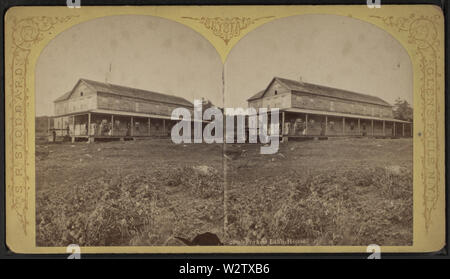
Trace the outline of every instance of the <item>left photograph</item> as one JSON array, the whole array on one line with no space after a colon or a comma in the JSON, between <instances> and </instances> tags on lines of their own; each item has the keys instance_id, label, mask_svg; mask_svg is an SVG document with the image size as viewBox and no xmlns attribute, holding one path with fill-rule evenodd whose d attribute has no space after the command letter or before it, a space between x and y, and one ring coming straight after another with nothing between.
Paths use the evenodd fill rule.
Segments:
<instances>
[{"instance_id":1,"label":"left photograph","mask_svg":"<svg viewBox=\"0 0 450 279\"><path fill-rule=\"evenodd\" d=\"M221 245L223 240L224 192L222 144L174 144L170 139L172 127L180 121L170 119L172 111L179 107L194 111L194 100L201 100L202 109L222 106L222 61L212 45L192 29L173 21L151 16L109 16L76 25L60 34L47 45L40 55L36 68L36 114L35 118L36 164L36 246L41 247L65 246L74 243L84 246L138 246ZM189 124L195 126L193 119Z\"/></svg>"}]
</instances>

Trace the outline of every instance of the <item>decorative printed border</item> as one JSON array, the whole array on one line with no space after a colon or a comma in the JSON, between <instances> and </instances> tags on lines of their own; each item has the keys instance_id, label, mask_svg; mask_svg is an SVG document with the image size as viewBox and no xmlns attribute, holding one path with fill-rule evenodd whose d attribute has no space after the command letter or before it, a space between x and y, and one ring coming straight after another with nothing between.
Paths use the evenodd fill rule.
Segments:
<instances>
[{"instance_id":1,"label":"decorative printed border","mask_svg":"<svg viewBox=\"0 0 450 279\"><path fill-rule=\"evenodd\" d=\"M421 120L424 126L423 136L419 131L419 135L423 145L424 153L421 157L423 167L421 173L422 180L424 187L423 198L424 208L425 228L428 233L432 220L432 211L436 209L436 205L439 197L439 188L440 176L438 163L440 162L440 155L443 154L437 139L439 129L437 95L440 89L437 78L443 76L438 71L437 62L440 44L437 34L437 27L438 16L417 16L411 13L409 17L379 16L370 16L382 20L386 26L396 28L401 32L409 32L409 43L415 46L416 51L420 58L421 82L421 103L422 107Z\"/></svg>"},{"instance_id":2,"label":"decorative printed border","mask_svg":"<svg viewBox=\"0 0 450 279\"><path fill-rule=\"evenodd\" d=\"M11 180L10 184L8 185L11 203L11 208L15 213L23 229L24 234L27 235L27 228L29 224L28 216L29 204L30 179L27 173L27 169L29 165L28 159L28 148L29 132L27 123L27 109L30 105L29 100L29 91L27 80L29 57L31 50L36 44L43 40L44 36L51 34L55 25L71 20L75 16L55 17L39 16L41 17L29 17L19 20L13 18L13 25L12 40L13 44L12 55L12 62L10 70L12 74L11 86L13 95L10 101L9 106L12 112L11 122L12 122L11 131L9 138L12 144L7 148L11 148L12 154L12 160L10 164ZM34 114L30 117L34 120Z\"/></svg>"},{"instance_id":3,"label":"decorative printed border","mask_svg":"<svg viewBox=\"0 0 450 279\"><path fill-rule=\"evenodd\" d=\"M227 45L232 38L239 38L241 35L241 31L247 28L251 25L262 19L266 19L275 18L275 16L268 16L255 18L253 19L249 17L231 17L233 18L225 17L203 17L197 18L184 16L180 18L193 20L202 24L207 29L212 31L214 35L222 39L225 43Z\"/></svg>"},{"instance_id":4,"label":"decorative printed border","mask_svg":"<svg viewBox=\"0 0 450 279\"><path fill-rule=\"evenodd\" d=\"M414 171L420 179L414 179L414 242L412 247L383 247L384 251L430 251L443 243L445 230L443 193L444 189L443 172L444 130L442 105L444 85L443 72L443 21L442 12L431 6L396 6L379 9L368 9L364 6L358 7L345 6L345 11L337 11L334 7L320 6L284 7L280 6L262 7L241 7L237 10L230 7L184 7L183 16L174 11L174 7L116 7L117 9L102 9L102 7L86 7L82 9L72 9L52 7L17 8L17 12L5 15L5 60L6 78L5 99L7 103L5 119L6 141L6 160L7 194L6 198L7 238L8 245L22 252L41 252L64 253L66 247L40 248L35 246L34 233L34 183L30 177L33 173L34 155L30 150L35 131L29 130L34 120L31 109L34 105L29 101L34 99L34 63L44 43L59 33L63 29L75 24L99 17L123 14L137 14L162 17L184 24L197 31L210 41L225 61L228 53L235 43L235 39L239 39L259 25L258 21L268 19L266 22L283 17L326 13L332 15L349 16L378 26L393 35L409 52L413 63L416 112L414 126ZM336 246L318 247L220 247L215 250L211 248L145 247L83 247L84 252L132 252L136 253L205 252L322 252L365 251L365 247ZM215 14L219 15L225 12L229 17L208 17L204 15ZM92 9L93 13L84 13L85 9ZM259 16L274 14L277 16ZM34 16L40 14L46 16Z\"/></svg>"}]
</instances>

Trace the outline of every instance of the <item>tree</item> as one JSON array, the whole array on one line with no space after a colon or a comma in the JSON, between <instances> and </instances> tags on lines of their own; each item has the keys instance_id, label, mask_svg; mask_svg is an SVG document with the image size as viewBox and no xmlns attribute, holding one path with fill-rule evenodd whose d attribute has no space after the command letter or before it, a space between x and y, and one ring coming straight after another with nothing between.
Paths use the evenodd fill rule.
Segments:
<instances>
[{"instance_id":1,"label":"tree","mask_svg":"<svg viewBox=\"0 0 450 279\"><path fill-rule=\"evenodd\" d=\"M394 118L396 119L413 122L413 109L407 101L401 98L396 98L393 110L394 114Z\"/></svg>"}]
</instances>

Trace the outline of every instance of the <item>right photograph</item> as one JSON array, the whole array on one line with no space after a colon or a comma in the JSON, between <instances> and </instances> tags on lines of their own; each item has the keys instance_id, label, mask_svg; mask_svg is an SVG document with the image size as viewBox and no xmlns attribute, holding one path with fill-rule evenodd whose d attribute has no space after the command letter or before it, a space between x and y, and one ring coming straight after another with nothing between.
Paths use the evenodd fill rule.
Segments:
<instances>
[{"instance_id":1,"label":"right photograph","mask_svg":"<svg viewBox=\"0 0 450 279\"><path fill-rule=\"evenodd\" d=\"M293 16L272 21L250 32L235 45L226 60L224 68L224 106L230 108L278 109L279 128L275 136L280 138L278 152L270 155L260 153L260 145L247 143L224 143L224 240L226 244L241 246L331 246L335 245L362 246L373 244L388 246L413 246L413 71L410 57L400 43L385 31L372 24L348 17L322 14Z\"/></svg>"}]
</instances>

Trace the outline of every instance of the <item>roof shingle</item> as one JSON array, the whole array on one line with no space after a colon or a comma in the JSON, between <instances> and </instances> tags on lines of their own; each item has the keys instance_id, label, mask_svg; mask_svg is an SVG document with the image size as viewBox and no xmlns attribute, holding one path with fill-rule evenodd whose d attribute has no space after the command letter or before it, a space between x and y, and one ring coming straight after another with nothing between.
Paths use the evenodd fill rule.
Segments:
<instances>
[{"instance_id":1,"label":"roof shingle","mask_svg":"<svg viewBox=\"0 0 450 279\"><path fill-rule=\"evenodd\" d=\"M370 95L358 93L346 90L340 89L319 85L282 78L276 77L273 79L278 81L292 91L303 92L311 94L323 96L348 100L353 101L369 103L374 104L391 107L391 105L385 101L378 97ZM248 100L252 100L257 99L262 97L265 90L263 92L259 92Z\"/></svg>"},{"instance_id":2,"label":"roof shingle","mask_svg":"<svg viewBox=\"0 0 450 279\"><path fill-rule=\"evenodd\" d=\"M64 93L63 95L54 100L54 102L57 102L65 100L69 98L71 93L73 92L71 91Z\"/></svg>"},{"instance_id":3,"label":"roof shingle","mask_svg":"<svg viewBox=\"0 0 450 279\"><path fill-rule=\"evenodd\" d=\"M249 101L261 98L263 95L265 91L266 90L262 90L260 91L254 95L249 98L249 99L246 100Z\"/></svg>"},{"instance_id":4,"label":"roof shingle","mask_svg":"<svg viewBox=\"0 0 450 279\"><path fill-rule=\"evenodd\" d=\"M187 106L191 107L194 105L187 100L181 97L159 93L146 90L139 89L123 86L106 83L84 79L79 79L98 92L108 93L126 97L135 98L158 102L168 103ZM69 98L71 92L69 92L56 99L55 102L65 100Z\"/></svg>"}]
</instances>

